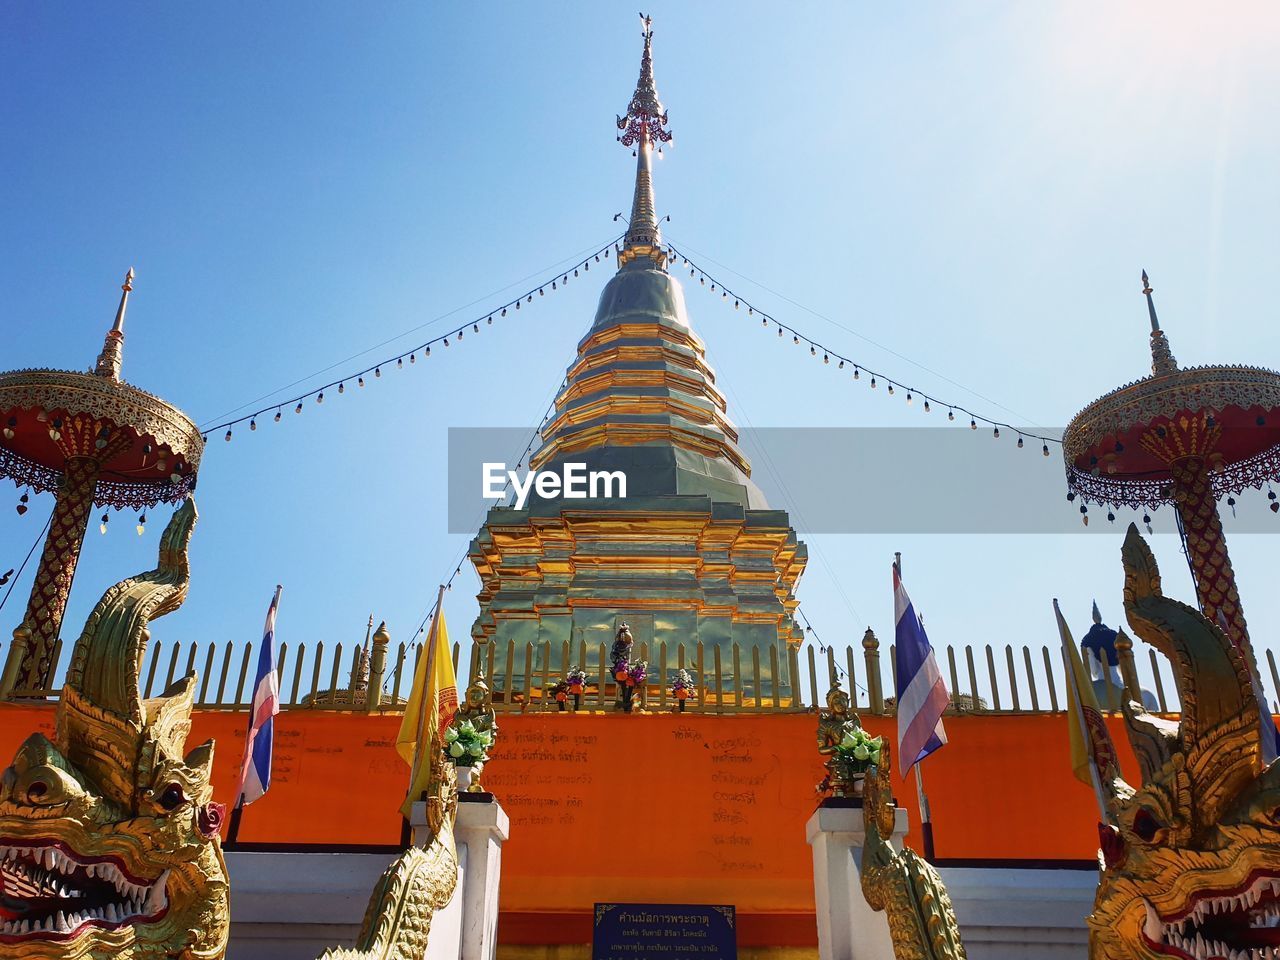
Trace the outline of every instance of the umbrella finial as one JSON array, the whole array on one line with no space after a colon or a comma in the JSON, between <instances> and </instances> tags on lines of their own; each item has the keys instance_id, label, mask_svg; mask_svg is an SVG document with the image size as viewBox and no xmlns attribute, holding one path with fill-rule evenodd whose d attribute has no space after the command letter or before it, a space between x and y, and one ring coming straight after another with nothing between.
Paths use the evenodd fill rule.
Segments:
<instances>
[{"instance_id":1,"label":"umbrella finial","mask_svg":"<svg viewBox=\"0 0 1280 960\"><path fill-rule=\"evenodd\" d=\"M127 272L121 288L122 294L113 325L106 335L103 349L98 358L95 370L97 375L119 380L122 366L123 326L128 298L135 275L131 266Z\"/></svg>"},{"instance_id":2,"label":"umbrella finial","mask_svg":"<svg viewBox=\"0 0 1280 960\"><path fill-rule=\"evenodd\" d=\"M1167 339L1160 327L1152 295L1153 291L1145 268L1141 274L1143 286L1142 294L1146 297L1151 327L1150 339L1153 362L1152 367L1153 375L1161 375L1176 372L1178 368Z\"/></svg>"}]
</instances>

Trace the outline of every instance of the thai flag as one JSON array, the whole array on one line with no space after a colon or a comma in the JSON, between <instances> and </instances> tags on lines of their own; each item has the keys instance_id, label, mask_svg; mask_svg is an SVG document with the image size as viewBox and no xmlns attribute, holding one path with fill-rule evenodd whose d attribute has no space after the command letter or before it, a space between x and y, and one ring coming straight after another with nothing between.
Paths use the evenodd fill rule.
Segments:
<instances>
[{"instance_id":1,"label":"thai flag","mask_svg":"<svg viewBox=\"0 0 1280 960\"><path fill-rule=\"evenodd\" d=\"M273 738L273 719L279 711L279 685L275 653L275 622L282 587L278 585L268 610L259 658L238 794L240 805L248 805L265 794L270 784Z\"/></svg>"},{"instance_id":2,"label":"thai flag","mask_svg":"<svg viewBox=\"0 0 1280 960\"><path fill-rule=\"evenodd\" d=\"M905 777L912 766L947 742L941 718L949 702L949 697L924 627L901 581L896 563L893 568L896 625L895 634L896 685L898 728L898 758L901 775Z\"/></svg>"}]
</instances>

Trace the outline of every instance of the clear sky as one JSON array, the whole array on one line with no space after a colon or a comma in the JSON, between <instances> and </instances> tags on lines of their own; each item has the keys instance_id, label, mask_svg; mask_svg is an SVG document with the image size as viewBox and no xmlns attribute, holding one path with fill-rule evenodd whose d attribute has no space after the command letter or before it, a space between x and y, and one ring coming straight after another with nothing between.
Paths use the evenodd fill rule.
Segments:
<instances>
[{"instance_id":1,"label":"clear sky","mask_svg":"<svg viewBox=\"0 0 1280 960\"><path fill-rule=\"evenodd\" d=\"M1138 271L1147 268L1178 360L1280 366L1274 284L1280 215L1280 12L1270 3L977 3L912 5L662 3L654 7L656 76L678 144L656 168L657 204L669 236L786 322L903 381L1016 423L1060 426L1087 401L1150 370ZM97 5L24 2L8 6L0 44L0 266L4 279L0 367L87 367L98 353L128 265L138 272L126 328L125 378L176 403L201 424L335 364L340 372L395 351L479 313L619 232L611 217L629 204L634 162L613 136L636 79L640 42L635 10L611 4L341 4ZM605 270L588 277L433 358L225 443L212 437L202 468L190 600L155 629L156 637L256 640L274 584L285 584L278 631L284 641L360 641L369 612L407 640L468 539L444 532L446 428L535 425L591 319ZM814 535L798 595L825 641L857 641L866 625L892 636L891 556L904 551L907 583L936 643L1054 642L1051 596L1083 632L1095 596L1113 627L1121 621L1120 535L1095 509L1090 535ZM740 426L939 426L916 406L868 389L759 329L692 284L689 309ZM166 511L156 511L143 538L118 514L104 538L92 524L64 630L72 638L106 585L151 565ZM1271 646L1280 618L1273 535L1235 535L1230 543L1255 644ZM967 455L936 463L937 497L958 472L1002 471L1000 482L1037 487L1068 516L1059 457L993 458L990 434L977 433ZM53 503L45 495L20 519L12 486L0 508L0 570L20 564ZM455 639L469 636L477 580L465 567L445 606ZM1156 541L1170 593L1193 599L1175 536ZM30 570L0 614L6 632L20 621ZM789 502L761 469L756 478L777 507ZM894 464L866 463L890 484Z\"/></svg>"}]
</instances>

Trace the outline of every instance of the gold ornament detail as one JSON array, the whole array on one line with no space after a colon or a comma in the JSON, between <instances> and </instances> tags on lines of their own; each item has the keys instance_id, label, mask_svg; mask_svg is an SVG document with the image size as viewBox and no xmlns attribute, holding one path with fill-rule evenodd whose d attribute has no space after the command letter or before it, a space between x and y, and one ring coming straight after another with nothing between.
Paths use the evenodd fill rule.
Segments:
<instances>
[{"instance_id":1,"label":"gold ornament detail","mask_svg":"<svg viewBox=\"0 0 1280 960\"><path fill-rule=\"evenodd\" d=\"M890 843L894 831L895 808L891 801L890 768L890 747L886 743L881 750L881 762L867 774L862 810L865 832L860 868L863 895L874 910L886 912L896 960L965 960L966 956L953 906L942 880L934 867L908 848L896 851Z\"/></svg>"},{"instance_id":2,"label":"gold ornament detail","mask_svg":"<svg viewBox=\"0 0 1280 960\"><path fill-rule=\"evenodd\" d=\"M1162 595L1159 571L1149 547L1131 524L1123 546L1126 615L1134 631L1171 660L1183 709L1179 723L1149 715L1136 701L1125 706L1126 727L1141 769L1143 785L1135 790L1118 777L1103 785L1110 822L1101 826L1101 878L1089 924L1091 960L1160 960L1171 957L1271 958L1280 938L1270 922L1280 911L1280 764L1263 765L1259 708L1246 659L1224 632L1196 609Z\"/></svg>"},{"instance_id":3,"label":"gold ornament detail","mask_svg":"<svg viewBox=\"0 0 1280 960\"><path fill-rule=\"evenodd\" d=\"M36 734L27 739L0 781L0 875L5 899L0 907L0 954L22 960L169 960L219 960L226 950L229 926L228 881L218 835L224 808L211 801L212 740L184 754L196 681L194 673L172 685L161 697L143 701L138 681L152 620L181 606L189 581L187 549L197 510L189 499L176 512L162 536L157 569L119 582L107 590L92 612L75 647L56 717L55 740Z\"/></svg>"},{"instance_id":4,"label":"gold ornament detail","mask_svg":"<svg viewBox=\"0 0 1280 960\"><path fill-rule=\"evenodd\" d=\"M818 753L827 757L825 764L827 775L815 789L820 793L830 792L833 797L845 797L854 795L856 778L848 776L848 766L839 761L837 751L850 724L860 728L860 718L851 708L849 695L845 693L837 682L833 684L826 696L827 708L820 710L817 728Z\"/></svg>"},{"instance_id":5,"label":"gold ornament detail","mask_svg":"<svg viewBox=\"0 0 1280 960\"><path fill-rule=\"evenodd\" d=\"M492 738L489 749L497 742L498 727L491 691L483 674L482 657L477 657L473 677L466 690L464 702L456 712L450 725L456 728L469 721L477 733L489 732ZM466 792L475 793L486 792L480 782L480 777L483 770L483 763L472 764L472 780Z\"/></svg>"}]
</instances>

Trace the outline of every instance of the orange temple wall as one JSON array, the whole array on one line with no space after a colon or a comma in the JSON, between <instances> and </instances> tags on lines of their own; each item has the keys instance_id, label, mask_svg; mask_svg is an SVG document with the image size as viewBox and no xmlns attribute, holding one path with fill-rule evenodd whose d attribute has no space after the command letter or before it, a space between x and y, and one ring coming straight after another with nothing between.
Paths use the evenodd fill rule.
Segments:
<instances>
[{"instance_id":1,"label":"orange temple wall","mask_svg":"<svg viewBox=\"0 0 1280 960\"><path fill-rule=\"evenodd\" d=\"M814 943L812 861L803 826L817 804L813 786L822 776L813 715L612 715L539 713L501 716L499 742L481 780L496 794L511 818L510 838L504 847L501 898L504 942L588 942L590 908L597 901L733 903L739 909L743 942ZM943 860L1018 861L1086 861L1095 857L1097 817L1091 790L1070 775L1065 715L948 716L949 745L926 761L926 784L933 811L937 857ZM276 718L274 777L269 794L244 812L240 841L281 845L395 845L401 836L400 805L408 774L393 747L400 717L292 710ZM245 713L196 712L189 745L216 738L215 798L230 804L244 739ZM0 756L8 758L32 730L52 736L53 706L0 706ZM894 778L895 795L911 816L909 843L920 848L914 779ZM1125 771L1136 778L1138 770L1118 720L1111 721ZM866 728L893 740L894 718L865 717Z\"/></svg>"}]
</instances>

